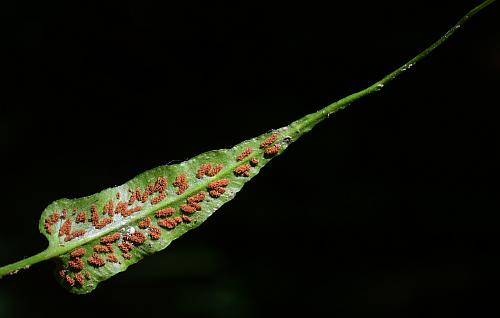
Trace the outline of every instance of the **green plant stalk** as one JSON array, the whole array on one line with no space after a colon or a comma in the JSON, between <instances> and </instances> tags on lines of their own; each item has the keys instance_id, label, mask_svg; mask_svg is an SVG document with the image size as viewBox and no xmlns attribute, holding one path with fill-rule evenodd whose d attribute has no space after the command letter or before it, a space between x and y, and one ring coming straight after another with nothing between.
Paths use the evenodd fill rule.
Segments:
<instances>
[{"instance_id":1,"label":"green plant stalk","mask_svg":"<svg viewBox=\"0 0 500 318\"><path fill-rule=\"evenodd\" d=\"M469 12L463 17L449 30L433 44L409 61L385 77L368 87L360 91L350 95L335 102L314 113L305 116L289 125L288 130L289 135L294 141L312 129L314 126L330 116L331 114L372 93L380 91L383 87L424 58L444 42L462 26L466 22L473 16L487 6L497 0L486 0ZM58 256L68 252L74 248L74 244L69 244L62 246L50 246L45 250L37 254L6 266L0 267L0 277L9 274L17 273L19 270L28 268L32 265ZM86 240L89 241L94 238L91 237ZM140 214L135 218L140 218ZM235 167L228 167L232 169Z\"/></svg>"}]
</instances>

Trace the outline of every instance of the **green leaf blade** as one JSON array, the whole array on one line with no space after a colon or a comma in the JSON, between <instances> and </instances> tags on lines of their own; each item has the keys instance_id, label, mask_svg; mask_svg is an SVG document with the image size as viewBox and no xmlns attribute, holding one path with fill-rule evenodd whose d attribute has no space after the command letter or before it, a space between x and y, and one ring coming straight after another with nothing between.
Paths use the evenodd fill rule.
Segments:
<instances>
[{"instance_id":1,"label":"green leaf blade","mask_svg":"<svg viewBox=\"0 0 500 318\"><path fill-rule=\"evenodd\" d=\"M287 126L238 144L232 148L210 151L178 164L161 166L142 173L123 185L106 189L96 194L83 198L58 200L49 205L42 214L39 224L39 229L49 240L48 253L57 260L56 277L61 284L71 292L81 294L90 292L96 288L99 283L123 271L143 258L166 248L172 241L200 225L225 203L233 199L245 184L259 173L260 169L276 156L282 153L291 142ZM143 194L146 189L154 187L159 178L165 178L167 185L163 192L166 198L152 205L153 197L159 197L160 191L153 192L143 200L137 200L129 205L130 199L137 188ZM224 167L214 176L200 176L200 167L211 163L212 171L218 163ZM179 186L174 186L175 181L183 174L188 185L184 192L179 192ZM117 212L119 202L128 209L140 207L140 211L129 214ZM157 217L155 212L172 207L175 211L170 216ZM114 235L120 238L108 244L102 242L103 237ZM214 190L213 183L222 180L228 180L228 184ZM71 252L83 248L86 254L72 258ZM91 210L94 204L98 217L98 222L93 222ZM261 148L261 143L272 136L276 137L274 141ZM150 225L140 227L138 223L147 219L152 220ZM85 220L78 223L78 215L85 212ZM101 227L100 222L107 218L113 220ZM109 214L109 201L113 202L112 218ZM159 237L154 237L153 228L159 229ZM198 195L204 198L198 202L191 200ZM71 231L65 230L65 223L71 224ZM121 250L129 244L133 246L129 251ZM59 215L58 221L51 224L55 214ZM246 149L252 149L251 153L244 157ZM78 231L86 233L80 236L74 236ZM183 210L183 205L186 210L197 210L190 213ZM177 224L172 226L172 219ZM194 207L199 203L198 210Z\"/></svg>"}]
</instances>

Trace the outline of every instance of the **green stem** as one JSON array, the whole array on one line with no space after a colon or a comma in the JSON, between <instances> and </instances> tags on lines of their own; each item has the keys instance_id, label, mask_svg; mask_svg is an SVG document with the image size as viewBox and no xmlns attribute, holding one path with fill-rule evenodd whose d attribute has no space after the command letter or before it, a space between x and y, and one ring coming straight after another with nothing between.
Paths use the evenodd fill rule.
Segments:
<instances>
[{"instance_id":1,"label":"green stem","mask_svg":"<svg viewBox=\"0 0 500 318\"><path fill-rule=\"evenodd\" d=\"M328 117L331 114L347 106L357 100L374 92L379 91L388 83L405 71L410 68L430 53L445 41L468 20L479 11L495 1L496 0L487 0L476 7L467 14L451 29L437 41L418 55L379 81L359 92L355 93L329 105L317 112L305 116L289 125L288 129L292 138L296 139L313 128L317 124ZM15 273L19 270L30 266L37 263L58 256L74 247L70 244L62 247L51 247L33 256L0 268L0 277L8 274ZM86 239L89 240L94 238L92 236ZM80 244L83 242L80 241L74 244ZM138 214L137 218L142 216Z\"/></svg>"},{"instance_id":2,"label":"green stem","mask_svg":"<svg viewBox=\"0 0 500 318\"><path fill-rule=\"evenodd\" d=\"M379 91L390 82L407 70L408 70L438 47L444 42L462 26L466 22L473 16L487 6L496 1L497 0L486 0L469 12L463 17L449 30L440 38L430 46L412 59L391 73L372 85L360 91L350 95L335 102L314 113L307 115L300 119L292 123L289 127L291 136L295 140L305 133L309 131L317 124L327 118L333 113L348 106L353 102L366 96Z\"/></svg>"},{"instance_id":3,"label":"green stem","mask_svg":"<svg viewBox=\"0 0 500 318\"><path fill-rule=\"evenodd\" d=\"M37 254L19 261L5 266L0 268L0 277L9 274L14 274L18 271L22 269L27 269L32 265L49 259L53 257L48 249L47 249Z\"/></svg>"}]
</instances>

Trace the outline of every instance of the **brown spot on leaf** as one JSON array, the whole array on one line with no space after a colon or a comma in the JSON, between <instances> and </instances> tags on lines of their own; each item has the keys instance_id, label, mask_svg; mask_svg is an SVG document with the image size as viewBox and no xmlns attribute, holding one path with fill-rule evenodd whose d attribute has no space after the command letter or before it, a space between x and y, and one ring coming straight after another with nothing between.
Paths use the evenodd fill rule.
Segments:
<instances>
[{"instance_id":1,"label":"brown spot on leaf","mask_svg":"<svg viewBox=\"0 0 500 318\"><path fill-rule=\"evenodd\" d=\"M219 163L219 164L214 165L207 173L208 176L212 177L218 174L223 168L223 164Z\"/></svg>"},{"instance_id":2,"label":"brown spot on leaf","mask_svg":"<svg viewBox=\"0 0 500 318\"><path fill-rule=\"evenodd\" d=\"M101 244L107 244L112 243L120 239L121 236L120 233L115 233L102 237L100 240Z\"/></svg>"},{"instance_id":3,"label":"brown spot on leaf","mask_svg":"<svg viewBox=\"0 0 500 318\"><path fill-rule=\"evenodd\" d=\"M167 208L162 209L156 212L155 215L158 218L164 217L172 215L175 211L175 209L171 207L167 207Z\"/></svg>"},{"instance_id":4,"label":"brown spot on leaf","mask_svg":"<svg viewBox=\"0 0 500 318\"><path fill-rule=\"evenodd\" d=\"M196 212L196 208L194 206L186 204L182 205L181 204L180 208L182 212L191 214L192 213Z\"/></svg>"},{"instance_id":5,"label":"brown spot on leaf","mask_svg":"<svg viewBox=\"0 0 500 318\"><path fill-rule=\"evenodd\" d=\"M81 258L77 257L79 258L75 258L75 259L68 262L68 266L72 269L76 271L80 271L84 268L84 264Z\"/></svg>"},{"instance_id":6,"label":"brown spot on leaf","mask_svg":"<svg viewBox=\"0 0 500 318\"><path fill-rule=\"evenodd\" d=\"M101 220L96 224L95 223L95 228L98 229L100 229L111 223L112 223L113 219L109 217L105 218Z\"/></svg>"},{"instance_id":7,"label":"brown spot on leaf","mask_svg":"<svg viewBox=\"0 0 500 318\"><path fill-rule=\"evenodd\" d=\"M86 251L86 249L82 247L78 248L74 250L70 253L70 257L73 258L81 257L81 256L85 255Z\"/></svg>"},{"instance_id":8,"label":"brown spot on leaf","mask_svg":"<svg viewBox=\"0 0 500 318\"><path fill-rule=\"evenodd\" d=\"M65 279L67 283L71 286L75 286L74 285L75 282L73 278L72 278L68 275L66 275Z\"/></svg>"},{"instance_id":9,"label":"brown spot on leaf","mask_svg":"<svg viewBox=\"0 0 500 318\"><path fill-rule=\"evenodd\" d=\"M112 253L113 251L112 245L111 244L107 244L105 245L97 245L93 247L94 252L99 253Z\"/></svg>"},{"instance_id":10,"label":"brown spot on leaf","mask_svg":"<svg viewBox=\"0 0 500 318\"><path fill-rule=\"evenodd\" d=\"M111 199L104 205L103 210L103 212L111 217L115 216L114 215L114 203L112 199Z\"/></svg>"},{"instance_id":11,"label":"brown spot on leaf","mask_svg":"<svg viewBox=\"0 0 500 318\"><path fill-rule=\"evenodd\" d=\"M44 226L48 234L52 234L52 225L56 223L59 219L60 218L60 214L57 212L52 213L49 217L45 219Z\"/></svg>"},{"instance_id":12,"label":"brown spot on leaf","mask_svg":"<svg viewBox=\"0 0 500 318\"><path fill-rule=\"evenodd\" d=\"M269 137L265 139L265 140L261 142L260 147L261 148L265 148L267 147L276 141L278 137L278 135L274 133Z\"/></svg>"},{"instance_id":13,"label":"brown spot on leaf","mask_svg":"<svg viewBox=\"0 0 500 318\"><path fill-rule=\"evenodd\" d=\"M243 175L247 176L247 174L251 167L249 164L244 164L234 169L234 173L237 175Z\"/></svg>"},{"instance_id":14,"label":"brown spot on leaf","mask_svg":"<svg viewBox=\"0 0 500 318\"><path fill-rule=\"evenodd\" d=\"M91 215L92 223L95 227L96 226L99 224L99 217L96 206L97 205L93 204L91 206Z\"/></svg>"},{"instance_id":15,"label":"brown spot on leaf","mask_svg":"<svg viewBox=\"0 0 500 318\"><path fill-rule=\"evenodd\" d=\"M75 274L74 278L77 283L81 286L83 286L84 282L84 278L82 274L80 273L76 273L78 274Z\"/></svg>"},{"instance_id":16,"label":"brown spot on leaf","mask_svg":"<svg viewBox=\"0 0 500 318\"><path fill-rule=\"evenodd\" d=\"M128 253L124 253L122 254L123 258L127 259L131 259L132 257L132 255Z\"/></svg>"},{"instance_id":17,"label":"brown spot on leaf","mask_svg":"<svg viewBox=\"0 0 500 318\"><path fill-rule=\"evenodd\" d=\"M134 245L132 243L125 241L122 243L118 244L118 248L123 252L126 253L133 249Z\"/></svg>"},{"instance_id":18,"label":"brown spot on leaf","mask_svg":"<svg viewBox=\"0 0 500 318\"><path fill-rule=\"evenodd\" d=\"M95 267L99 267L104 266L105 262L104 261L97 253L93 253L92 256L89 257L88 260L87 260L89 264Z\"/></svg>"},{"instance_id":19,"label":"brown spot on leaf","mask_svg":"<svg viewBox=\"0 0 500 318\"><path fill-rule=\"evenodd\" d=\"M281 148L282 147L278 144L269 147L265 149L265 154L263 154L267 157L271 157L277 154Z\"/></svg>"},{"instance_id":20,"label":"brown spot on leaf","mask_svg":"<svg viewBox=\"0 0 500 318\"><path fill-rule=\"evenodd\" d=\"M136 244L141 244L145 242L147 238L146 237L143 233L136 231L136 232L130 235L128 235L127 239L132 242Z\"/></svg>"},{"instance_id":21,"label":"brown spot on leaf","mask_svg":"<svg viewBox=\"0 0 500 318\"><path fill-rule=\"evenodd\" d=\"M196 174L197 179L198 178L201 178L205 176L210 170L212 168L212 164L210 163L204 163L203 165L202 163Z\"/></svg>"},{"instance_id":22,"label":"brown spot on leaf","mask_svg":"<svg viewBox=\"0 0 500 318\"><path fill-rule=\"evenodd\" d=\"M156 196L152 198L150 203L153 205L154 205L160 202L166 198L166 195L163 191L161 192Z\"/></svg>"},{"instance_id":23,"label":"brown spot on leaf","mask_svg":"<svg viewBox=\"0 0 500 318\"><path fill-rule=\"evenodd\" d=\"M84 229L78 229L71 232L71 233L68 237L68 234L65 239L65 241L68 241L78 237L82 236L86 233Z\"/></svg>"},{"instance_id":24,"label":"brown spot on leaf","mask_svg":"<svg viewBox=\"0 0 500 318\"><path fill-rule=\"evenodd\" d=\"M189 186L187 182L187 179L185 174L182 174L177 177L173 183L174 186L179 188L178 189L175 193L179 195L185 192Z\"/></svg>"},{"instance_id":25,"label":"brown spot on leaf","mask_svg":"<svg viewBox=\"0 0 500 318\"><path fill-rule=\"evenodd\" d=\"M174 219L170 218L166 218L168 219L164 219L160 220L157 222L159 226L169 229L174 229L177 224L177 223Z\"/></svg>"},{"instance_id":26,"label":"brown spot on leaf","mask_svg":"<svg viewBox=\"0 0 500 318\"><path fill-rule=\"evenodd\" d=\"M118 259L116 255L114 254L110 254L107 256L107 260L110 262L114 263L118 262Z\"/></svg>"},{"instance_id":27,"label":"brown spot on leaf","mask_svg":"<svg viewBox=\"0 0 500 318\"><path fill-rule=\"evenodd\" d=\"M164 177L158 177L155 183L153 190L155 192L164 192L168 184L167 179Z\"/></svg>"},{"instance_id":28,"label":"brown spot on leaf","mask_svg":"<svg viewBox=\"0 0 500 318\"><path fill-rule=\"evenodd\" d=\"M236 160L239 161L240 161L247 157L253 152L253 148L249 147L247 148L241 153L237 156Z\"/></svg>"},{"instance_id":29,"label":"brown spot on leaf","mask_svg":"<svg viewBox=\"0 0 500 318\"><path fill-rule=\"evenodd\" d=\"M120 201L121 202L118 202L115 209L115 213L119 213L122 214L127 210L128 204L128 203Z\"/></svg>"},{"instance_id":30,"label":"brown spot on leaf","mask_svg":"<svg viewBox=\"0 0 500 318\"><path fill-rule=\"evenodd\" d=\"M152 239L154 240L158 240L160 238L161 234L161 230L158 228L154 226L151 226L149 229L149 233Z\"/></svg>"},{"instance_id":31,"label":"brown spot on leaf","mask_svg":"<svg viewBox=\"0 0 500 318\"><path fill-rule=\"evenodd\" d=\"M59 236L68 235L70 235L72 223L73 222L69 219L67 219L63 224L59 230Z\"/></svg>"},{"instance_id":32,"label":"brown spot on leaf","mask_svg":"<svg viewBox=\"0 0 500 318\"><path fill-rule=\"evenodd\" d=\"M142 210L142 207L140 206L136 206L136 207L128 209L127 209L121 214L125 217L127 217L134 213L138 212Z\"/></svg>"},{"instance_id":33,"label":"brown spot on leaf","mask_svg":"<svg viewBox=\"0 0 500 318\"><path fill-rule=\"evenodd\" d=\"M80 211L82 212L79 212L76 218L76 223L80 223L85 222L86 218L86 214L85 211Z\"/></svg>"},{"instance_id":34,"label":"brown spot on leaf","mask_svg":"<svg viewBox=\"0 0 500 318\"><path fill-rule=\"evenodd\" d=\"M140 229L145 229L149 227L151 223L151 219L150 217L146 217L140 221L138 225Z\"/></svg>"},{"instance_id":35,"label":"brown spot on leaf","mask_svg":"<svg viewBox=\"0 0 500 318\"><path fill-rule=\"evenodd\" d=\"M215 181L211 182L208 184L209 194L211 197L216 198L220 197L225 191L224 187L225 187L230 183L230 179L222 179Z\"/></svg>"}]
</instances>

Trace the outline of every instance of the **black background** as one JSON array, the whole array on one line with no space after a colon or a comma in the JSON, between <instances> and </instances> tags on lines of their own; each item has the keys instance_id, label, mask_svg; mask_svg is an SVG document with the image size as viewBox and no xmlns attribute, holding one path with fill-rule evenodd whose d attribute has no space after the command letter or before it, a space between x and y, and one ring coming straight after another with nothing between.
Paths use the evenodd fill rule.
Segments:
<instances>
[{"instance_id":1,"label":"black background","mask_svg":"<svg viewBox=\"0 0 500 318\"><path fill-rule=\"evenodd\" d=\"M500 60L498 2L473 19L431 56L381 91L332 116L274 160L232 200L205 223L156 255L148 258L100 285L92 294L81 296L69 294L52 278L52 262L41 263L17 275L0 280L0 316L82 317L139 315L143 317L253 317L289 315L350 317L355 316L435 317L480 316L498 307L498 250L498 129L497 119ZM70 1L2 2L3 44L10 57L1 60L3 81L0 124L1 178L3 196L0 265L40 252L47 244L37 229L39 214L52 200L85 196L125 182L142 171L175 160L183 160L210 149L224 148L290 122L373 83L432 43L479 1L362 2L334 1L287 3L250 1L227 4L219 1L186 1L176 4L145 1L122 1L93 4Z\"/></svg>"}]
</instances>

